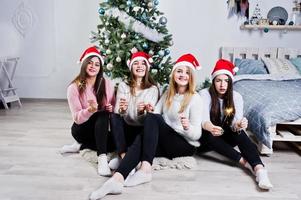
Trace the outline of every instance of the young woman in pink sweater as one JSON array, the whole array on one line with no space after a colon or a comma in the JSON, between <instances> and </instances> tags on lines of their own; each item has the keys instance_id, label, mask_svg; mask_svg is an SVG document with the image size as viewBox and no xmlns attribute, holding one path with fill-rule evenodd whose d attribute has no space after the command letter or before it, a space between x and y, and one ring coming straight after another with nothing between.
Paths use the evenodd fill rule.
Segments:
<instances>
[{"instance_id":1,"label":"young woman in pink sweater","mask_svg":"<svg viewBox=\"0 0 301 200\"><path fill-rule=\"evenodd\" d=\"M80 72L73 81L72 81L67 90L67 98L74 122L71 128L72 135L76 141L73 145L64 145L61 151L65 153L77 152L81 149L87 148L92 149L97 151L98 159L98 171L99 175L106 176L112 175L110 169L108 166L107 158L106 154L109 147L112 146L111 143L108 143L109 118L114 109L113 105L115 105L114 89L113 86L109 80L103 77L103 67L104 61L98 50L94 47L90 47L84 51L80 59L81 67Z\"/></svg>"}]
</instances>

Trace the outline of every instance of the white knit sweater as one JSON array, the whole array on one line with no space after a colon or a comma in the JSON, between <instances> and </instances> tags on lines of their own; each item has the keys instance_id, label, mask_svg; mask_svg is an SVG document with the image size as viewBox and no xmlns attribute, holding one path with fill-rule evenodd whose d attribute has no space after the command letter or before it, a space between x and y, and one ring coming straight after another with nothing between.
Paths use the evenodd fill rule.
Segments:
<instances>
[{"instance_id":1,"label":"white knit sweater","mask_svg":"<svg viewBox=\"0 0 301 200\"><path fill-rule=\"evenodd\" d=\"M115 108L114 113L118 113L119 108L119 104L120 98L125 98L128 102L128 108L124 114L122 115L125 121L130 125L137 126L141 126L143 125L144 115L138 115L138 111L137 110L139 102L149 103L154 106L153 107L157 104L159 92L157 87L155 86L150 87L150 88L139 91L137 93L135 96L131 95L129 85L123 82L122 82L118 85L118 89L117 91Z\"/></svg>"},{"instance_id":2,"label":"white knit sweater","mask_svg":"<svg viewBox=\"0 0 301 200\"><path fill-rule=\"evenodd\" d=\"M165 103L167 94L165 92L157 104L154 112L162 115L166 123L171 127L179 134L185 138L190 144L197 147L201 145L198 140L201 137L202 131L201 125L202 121L202 116L203 104L201 99L198 93L195 93L192 97L189 103L183 113L189 120L189 130L184 130L180 120L179 112L181 105L182 100L183 102L184 95L176 94L173 99L172 103L169 109L167 108Z\"/></svg>"}]
</instances>

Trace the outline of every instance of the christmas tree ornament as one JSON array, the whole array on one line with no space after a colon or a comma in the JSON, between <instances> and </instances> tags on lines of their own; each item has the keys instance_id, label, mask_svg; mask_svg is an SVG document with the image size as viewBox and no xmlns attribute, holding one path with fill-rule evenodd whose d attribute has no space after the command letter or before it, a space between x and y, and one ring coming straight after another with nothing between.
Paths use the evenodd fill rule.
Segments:
<instances>
[{"instance_id":1,"label":"christmas tree ornament","mask_svg":"<svg viewBox=\"0 0 301 200\"><path fill-rule=\"evenodd\" d=\"M111 50L109 49L107 49L106 52L107 55L111 54Z\"/></svg>"},{"instance_id":2,"label":"christmas tree ornament","mask_svg":"<svg viewBox=\"0 0 301 200\"><path fill-rule=\"evenodd\" d=\"M147 20L147 18L146 13L143 13L141 17L142 20Z\"/></svg>"},{"instance_id":3,"label":"christmas tree ornament","mask_svg":"<svg viewBox=\"0 0 301 200\"><path fill-rule=\"evenodd\" d=\"M172 40L170 40L169 43L170 46L174 46L172 45L174 44Z\"/></svg>"},{"instance_id":4,"label":"christmas tree ornament","mask_svg":"<svg viewBox=\"0 0 301 200\"><path fill-rule=\"evenodd\" d=\"M268 33L269 29L268 28L264 28L264 32L267 33Z\"/></svg>"},{"instance_id":5,"label":"christmas tree ornament","mask_svg":"<svg viewBox=\"0 0 301 200\"><path fill-rule=\"evenodd\" d=\"M109 44L110 41L107 39L103 42L106 44Z\"/></svg>"},{"instance_id":6,"label":"christmas tree ornament","mask_svg":"<svg viewBox=\"0 0 301 200\"><path fill-rule=\"evenodd\" d=\"M152 8L154 6L152 2L150 2L147 4L148 8Z\"/></svg>"},{"instance_id":7,"label":"christmas tree ornament","mask_svg":"<svg viewBox=\"0 0 301 200\"><path fill-rule=\"evenodd\" d=\"M141 8L137 6L136 5L133 9L134 12L138 12Z\"/></svg>"},{"instance_id":8,"label":"christmas tree ornament","mask_svg":"<svg viewBox=\"0 0 301 200\"><path fill-rule=\"evenodd\" d=\"M139 51L138 50L138 49L134 47L131 49L131 53L133 54Z\"/></svg>"},{"instance_id":9,"label":"christmas tree ornament","mask_svg":"<svg viewBox=\"0 0 301 200\"><path fill-rule=\"evenodd\" d=\"M131 6L132 5L132 1L130 0L129 0L126 2L127 6Z\"/></svg>"},{"instance_id":10,"label":"christmas tree ornament","mask_svg":"<svg viewBox=\"0 0 301 200\"><path fill-rule=\"evenodd\" d=\"M109 62L106 66L106 67L110 72L113 68L113 65L110 63Z\"/></svg>"},{"instance_id":11,"label":"christmas tree ornament","mask_svg":"<svg viewBox=\"0 0 301 200\"><path fill-rule=\"evenodd\" d=\"M124 32L121 36L122 39L125 39L126 38L126 34Z\"/></svg>"},{"instance_id":12,"label":"christmas tree ornament","mask_svg":"<svg viewBox=\"0 0 301 200\"><path fill-rule=\"evenodd\" d=\"M154 68L150 71L154 74L157 74L158 71L159 70Z\"/></svg>"},{"instance_id":13,"label":"christmas tree ornament","mask_svg":"<svg viewBox=\"0 0 301 200\"><path fill-rule=\"evenodd\" d=\"M121 62L121 57L118 56L116 59L116 62Z\"/></svg>"},{"instance_id":14,"label":"christmas tree ornament","mask_svg":"<svg viewBox=\"0 0 301 200\"><path fill-rule=\"evenodd\" d=\"M105 14L105 10L103 8L99 8L98 11L99 15L103 16Z\"/></svg>"},{"instance_id":15,"label":"christmas tree ornament","mask_svg":"<svg viewBox=\"0 0 301 200\"><path fill-rule=\"evenodd\" d=\"M152 50L150 50L149 53L149 55L152 55L150 56L154 55L154 51Z\"/></svg>"},{"instance_id":16,"label":"christmas tree ornament","mask_svg":"<svg viewBox=\"0 0 301 200\"><path fill-rule=\"evenodd\" d=\"M165 55L169 55L170 54L170 50L168 49L165 50Z\"/></svg>"},{"instance_id":17,"label":"christmas tree ornament","mask_svg":"<svg viewBox=\"0 0 301 200\"><path fill-rule=\"evenodd\" d=\"M167 18L163 16L161 18L160 16L159 23L162 25L166 25L167 23Z\"/></svg>"},{"instance_id":18,"label":"christmas tree ornament","mask_svg":"<svg viewBox=\"0 0 301 200\"><path fill-rule=\"evenodd\" d=\"M157 5L155 6L159 5L159 0L155 0L154 3L154 5Z\"/></svg>"},{"instance_id":19,"label":"christmas tree ornament","mask_svg":"<svg viewBox=\"0 0 301 200\"><path fill-rule=\"evenodd\" d=\"M163 50L161 50L158 52L159 56L163 57L165 53Z\"/></svg>"},{"instance_id":20,"label":"christmas tree ornament","mask_svg":"<svg viewBox=\"0 0 301 200\"><path fill-rule=\"evenodd\" d=\"M148 45L145 41L142 45L143 48L146 49L148 48Z\"/></svg>"}]
</instances>

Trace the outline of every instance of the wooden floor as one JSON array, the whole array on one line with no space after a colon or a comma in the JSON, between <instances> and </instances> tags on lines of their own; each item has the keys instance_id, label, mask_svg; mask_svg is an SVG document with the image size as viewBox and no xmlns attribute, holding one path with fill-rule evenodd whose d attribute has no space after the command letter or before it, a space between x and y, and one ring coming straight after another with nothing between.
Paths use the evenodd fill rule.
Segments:
<instances>
[{"instance_id":1,"label":"wooden floor","mask_svg":"<svg viewBox=\"0 0 301 200\"><path fill-rule=\"evenodd\" d=\"M66 101L23 101L23 107L19 110L15 104L10 110L0 110L0 200L80 200L87 199L89 194L103 183L107 178L98 176L94 167L84 160L77 154L63 156L58 153L60 147L73 141L69 131L72 121ZM167 170L155 171L151 183L132 188L125 188L122 195L107 196L103 199L130 199L134 200L147 199L186 199L239 200L243 199L248 200L260 199L271 200L279 199L280 200L301 199L301 160L299 154L281 143L271 157L261 157L267 166L274 189L268 192L259 190L253 177L247 172L225 161L220 161L221 157L210 159L217 154L210 153L197 158L198 164L196 170Z\"/></svg>"}]
</instances>

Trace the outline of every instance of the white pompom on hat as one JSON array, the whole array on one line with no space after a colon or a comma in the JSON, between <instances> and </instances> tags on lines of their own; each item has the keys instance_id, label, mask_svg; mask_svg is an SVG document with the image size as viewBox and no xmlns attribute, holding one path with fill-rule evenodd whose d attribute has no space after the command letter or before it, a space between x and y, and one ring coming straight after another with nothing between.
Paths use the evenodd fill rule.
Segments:
<instances>
[{"instance_id":1,"label":"white pompom on hat","mask_svg":"<svg viewBox=\"0 0 301 200\"><path fill-rule=\"evenodd\" d=\"M143 60L145 61L149 71L149 68L150 70L151 64L153 61L153 60L150 55L144 52L140 51L138 52L136 52L132 54L131 59L127 61L127 64L130 70L131 70L131 67L134 62L139 60Z\"/></svg>"},{"instance_id":2,"label":"white pompom on hat","mask_svg":"<svg viewBox=\"0 0 301 200\"><path fill-rule=\"evenodd\" d=\"M177 59L176 63L175 64L172 69L171 74L177 67L181 66L185 66L190 67L193 71L198 70L202 69L201 68L201 65L200 67L199 63L195 57L191 54L185 54L183 55Z\"/></svg>"},{"instance_id":3,"label":"white pompom on hat","mask_svg":"<svg viewBox=\"0 0 301 200\"><path fill-rule=\"evenodd\" d=\"M211 76L212 80L217 76L223 74L229 75L233 81L233 79L235 74L238 70L238 68L234 66L235 65L231 62L227 60L223 59L219 59L216 63L216 64L212 72Z\"/></svg>"},{"instance_id":4,"label":"white pompom on hat","mask_svg":"<svg viewBox=\"0 0 301 200\"><path fill-rule=\"evenodd\" d=\"M100 53L95 46L93 46L88 48L83 52L83 54L81 56L79 61L77 62L79 63L83 63L83 61L87 58L91 56L95 56L99 58L101 62L102 66L104 63L104 59Z\"/></svg>"}]
</instances>

